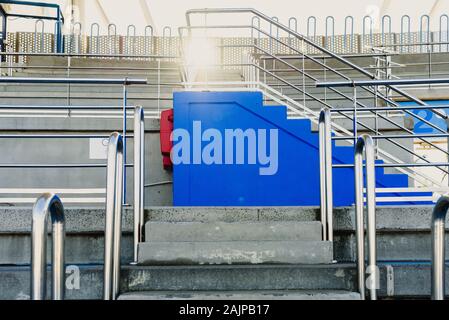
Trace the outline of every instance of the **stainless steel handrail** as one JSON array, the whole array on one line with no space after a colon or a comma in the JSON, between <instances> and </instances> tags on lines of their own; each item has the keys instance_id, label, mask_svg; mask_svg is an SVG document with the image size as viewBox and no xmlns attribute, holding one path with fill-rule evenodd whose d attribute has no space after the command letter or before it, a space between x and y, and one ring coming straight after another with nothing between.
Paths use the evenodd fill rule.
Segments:
<instances>
[{"instance_id":1,"label":"stainless steel handrail","mask_svg":"<svg viewBox=\"0 0 449 320\"><path fill-rule=\"evenodd\" d=\"M143 241L144 204L144 184L145 142L144 113L143 107L138 107L135 109L134 120L134 262L137 262L138 258L138 246L139 242Z\"/></svg>"},{"instance_id":2,"label":"stainless steel handrail","mask_svg":"<svg viewBox=\"0 0 449 320\"><path fill-rule=\"evenodd\" d=\"M283 28L277 25L278 22L273 20L254 10L250 9L201 9L199 10L194 10L194 13L244 12L249 13L253 13L257 16L265 20L292 35L297 36L288 28ZM366 91L390 105L397 105L397 103L390 98L384 96L375 89L363 87ZM350 79L345 75L327 66L315 58L308 55L307 58L318 64L324 68L348 80ZM422 101L414 97L398 88L392 87L392 90L415 102L420 105L427 105ZM346 99L353 101L355 106L367 107L355 98L351 98L350 96L332 88L330 89ZM374 111L373 114L396 126L402 130L412 133L411 131L403 126L399 125L387 117ZM442 130L442 129L410 111L406 110L405 112L418 120L422 121L436 130ZM414 155L417 154L397 142L390 139L388 141L408 152ZM301 92L305 92L297 86L292 85L288 82L276 76L275 78L284 83ZM345 59L332 53L330 56L343 63L352 67L351 65L346 63ZM304 70L301 70L281 60L281 62L301 73L305 75ZM360 121L354 120L360 125L377 134L378 130L376 129L370 129ZM270 34L261 30L257 30L278 42L282 40L270 36ZM211 26L190 26L189 21L188 22L188 29L195 28L208 28ZM371 74L360 67L363 71L360 72L370 78L373 78ZM301 52L285 43L283 45L288 48L301 54ZM322 52L327 53L326 50L318 45L313 46ZM321 104L326 105L326 96L325 100L317 99ZM274 59L279 60L279 57L270 54L261 50L264 53L273 56ZM436 147L438 150L448 154L448 152L437 146ZM438 111L432 110L433 113L439 114ZM445 117L445 113L441 113L440 116ZM425 142L430 142L421 138L419 139ZM257 28L252 24L251 28ZM296 37L301 41L302 37ZM306 93L304 94L310 97L310 95ZM226 26L217 26L221 28ZM306 56L303 52L302 56ZM305 74L310 78L310 75ZM354 69L360 71L356 68L352 68ZM349 115L342 115L346 117ZM416 172L412 174L416 175Z\"/></svg>"},{"instance_id":3,"label":"stainless steel handrail","mask_svg":"<svg viewBox=\"0 0 449 320\"><path fill-rule=\"evenodd\" d=\"M319 146L320 168L320 203L321 219L323 231L323 240L333 241L333 204L332 181L332 155L331 124L331 115L328 109L324 109L320 112L319 121Z\"/></svg>"},{"instance_id":4,"label":"stainless steel handrail","mask_svg":"<svg viewBox=\"0 0 449 320\"><path fill-rule=\"evenodd\" d=\"M339 112L338 109L333 109L332 106L308 93L296 86L291 84L272 73L269 74L298 91L328 107L333 111ZM444 131L432 123L408 110L403 111L414 118L428 125L436 130L443 132ZM360 109L360 111L369 110L366 105L359 102L356 98L352 99L347 95L336 90L330 86L331 90L349 100L354 100L354 105L360 106L364 109ZM412 133L412 131L396 123L387 117L372 110L372 113L402 130ZM266 54L272 56L273 58L282 62L293 69L305 75L311 79L316 79L298 68L289 63L283 61L277 57L273 56L262 49L257 48ZM354 124L360 125L368 130L377 134L377 130L369 127L365 124L359 121L354 117L341 113L340 114L354 122ZM424 161L428 161L426 159L418 155L414 152L392 140L388 138L388 141L407 152L419 158ZM416 137L424 142L436 148L436 149L449 155L448 152L421 137ZM377 96L390 102L396 106L398 104L385 97L381 95ZM441 113L438 111L433 111L436 113ZM262 69L260 67L256 66L258 69ZM442 115L446 116L443 112ZM261 71L265 72L267 71L263 70Z\"/></svg>"},{"instance_id":5,"label":"stainless steel handrail","mask_svg":"<svg viewBox=\"0 0 449 320\"><path fill-rule=\"evenodd\" d=\"M139 58L143 59L143 58L166 59L176 59L180 56L170 55L156 55L150 54L146 55L114 54L108 54L86 53L46 53L24 52L0 52L0 57L1 55L10 56L38 56L61 57L82 57L113 58Z\"/></svg>"},{"instance_id":6,"label":"stainless steel handrail","mask_svg":"<svg viewBox=\"0 0 449 320\"><path fill-rule=\"evenodd\" d=\"M248 47L255 47L263 53L270 56L311 79L317 79L310 75L288 63L278 57L273 55L257 46L251 45L246 45ZM329 67L314 57L303 53L303 56L307 56L307 58L320 65L332 72L350 81L350 78L332 68ZM384 96L378 92L373 91L372 89L366 87L362 87L363 89L376 96L383 101L395 106L398 104L389 98ZM417 103L420 105L427 105L424 102L395 87L388 87L392 90ZM423 118L411 112L405 111L411 116L423 122L437 130L442 130ZM345 94L331 87L330 90L347 99L352 100L352 98ZM300 53L300 51L282 42L277 38L273 39L291 50ZM380 115L379 116L384 120L396 126L398 125L387 117ZM267 36L272 37L269 33L256 29ZM435 112L438 116L445 117L444 113ZM304 91L295 86L294 89L304 93ZM358 101L355 102L362 107L367 107ZM278 77L275 78L287 84L289 84ZM198 28L210 28L210 26L201 26ZM447 152L437 146L436 148L443 152ZM322 100L316 99L316 100L325 105ZM304 94L315 99L316 98L308 94ZM243 26L245 27L256 28L253 26ZM189 27L188 29L193 28L197 28L197 26L193 27ZM406 128L402 127L400 129L407 130ZM240 45L238 46L241 47L245 46ZM339 58L342 56L335 56ZM425 143L431 143L427 141Z\"/></svg>"},{"instance_id":7,"label":"stainless steel handrail","mask_svg":"<svg viewBox=\"0 0 449 320\"><path fill-rule=\"evenodd\" d=\"M444 300L445 296L445 284L446 286L445 277L445 223L447 212L449 208L449 197L448 194L441 196L434 207L432 214L431 227L432 251L432 260L431 283L431 298L434 300Z\"/></svg>"},{"instance_id":8,"label":"stainless steel handrail","mask_svg":"<svg viewBox=\"0 0 449 320\"><path fill-rule=\"evenodd\" d=\"M370 274L368 285L371 300L376 300L379 277L376 263L377 259L376 250L376 220L375 213L376 209L375 180L375 169L374 165L375 161L374 143L369 135L363 135L358 138L355 150L355 200L356 232L357 254L358 285L361 298L365 300L365 258L364 247L365 243L364 234L364 194L363 153L365 154L366 168L366 202L367 212L368 258L368 270Z\"/></svg>"},{"instance_id":9,"label":"stainless steel handrail","mask_svg":"<svg viewBox=\"0 0 449 320\"><path fill-rule=\"evenodd\" d=\"M123 137L117 132L113 132L110 137L108 148L107 185L106 211L105 222L104 274L104 279L103 296L104 300L115 300L119 294L120 272L120 253L121 231L122 208L123 204L122 200L123 188Z\"/></svg>"},{"instance_id":10,"label":"stainless steel handrail","mask_svg":"<svg viewBox=\"0 0 449 320\"><path fill-rule=\"evenodd\" d=\"M305 43L320 51L329 55L344 64L351 67L362 74L372 79L375 79L375 75L369 72L335 53L317 44L282 24L274 20L260 12L254 9L248 8L207 8L203 9L194 9L186 11L186 19L188 28L191 28L190 17L191 14L199 14L222 13L251 13L261 18L266 21L271 25L275 25L280 29L294 36ZM421 105L427 105L423 101L393 86L388 86L388 88L405 97ZM329 70L335 72L333 69L323 65L325 67ZM346 79L350 79L344 76ZM367 90L369 89L365 88L363 89Z\"/></svg>"},{"instance_id":11,"label":"stainless steel handrail","mask_svg":"<svg viewBox=\"0 0 449 320\"><path fill-rule=\"evenodd\" d=\"M110 79L106 78L102 79L98 78L62 78L28 77L0 77L0 83L5 83L40 84L97 84L120 85L134 85L139 84L143 85L147 83L147 79L134 79L130 78L114 79Z\"/></svg>"},{"instance_id":12,"label":"stainless steel handrail","mask_svg":"<svg viewBox=\"0 0 449 320\"><path fill-rule=\"evenodd\" d=\"M426 78L424 79L391 79L369 80L359 80L347 81L325 82L317 82L315 86L319 88L326 87L338 87L371 86L393 85L398 86L407 85L430 84L449 84L449 78ZM431 106L428 107L431 108Z\"/></svg>"},{"instance_id":13,"label":"stainless steel handrail","mask_svg":"<svg viewBox=\"0 0 449 320\"><path fill-rule=\"evenodd\" d=\"M53 300L64 300L64 280L65 276L64 263L64 249L65 225L64 208L58 196L50 193L44 193L35 202L32 213L31 255L31 291L30 296L32 300L44 300L46 297L47 249L46 251L47 234L48 216L50 216L52 225L52 291L51 296Z\"/></svg>"}]
</instances>

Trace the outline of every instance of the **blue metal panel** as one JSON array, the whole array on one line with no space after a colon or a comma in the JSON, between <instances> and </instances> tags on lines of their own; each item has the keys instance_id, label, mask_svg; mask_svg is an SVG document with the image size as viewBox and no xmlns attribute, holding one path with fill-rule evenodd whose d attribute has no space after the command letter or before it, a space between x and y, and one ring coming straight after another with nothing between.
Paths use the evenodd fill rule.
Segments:
<instances>
[{"instance_id":1,"label":"blue metal panel","mask_svg":"<svg viewBox=\"0 0 449 320\"><path fill-rule=\"evenodd\" d=\"M319 169L318 134L311 131L311 121L304 119L287 119L286 108L282 106L262 106L262 94L258 92L175 92L174 97L174 130L183 129L189 133L190 140L187 144L190 152L189 163L174 164L174 205L179 206L319 206ZM245 163L238 164L224 164L226 150L222 141L221 157L223 164L205 164L199 153L194 151L194 141L199 141L197 150L202 150L211 140L201 141L201 134L208 129L217 129L225 141L225 129L260 130L266 130L267 136L271 130L277 130L278 139L277 170L273 175L260 175L260 168L264 166L258 157L253 164L248 163L248 145L245 144ZM345 206L354 204L354 174L351 168L335 168L333 172L334 176L334 205ZM383 169L378 167L376 171L377 187L405 187L409 184L407 176L398 174L384 174ZM353 147L338 147L333 144L333 163L354 163ZM194 134L193 123L201 123L201 130ZM235 159L236 146L232 148ZM181 141L177 140L174 143L175 147ZM261 142L257 140L257 149Z\"/></svg>"},{"instance_id":2,"label":"blue metal panel","mask_svg":"<svg viewBox=\"0 0 449 320\"><path fill-rule=\"evenodd\" d=\"M445 120L441 118L436 115L430 110L421 109L417 110L416 109L411 111L416 114L440 128L446 131L447 127ZM413 118L414 124L414 132L419 133L442 133L419 120ZM425 101L428 105L439 106L437 105L444 106L449 105L449 100L433 100L429 101ZM400 105L407 106L414 106L418 104L412 102L400 102ZM449 108L447 109L438 109L438 110L447 114L449 113Z\"/></svg>"}]
</instances>

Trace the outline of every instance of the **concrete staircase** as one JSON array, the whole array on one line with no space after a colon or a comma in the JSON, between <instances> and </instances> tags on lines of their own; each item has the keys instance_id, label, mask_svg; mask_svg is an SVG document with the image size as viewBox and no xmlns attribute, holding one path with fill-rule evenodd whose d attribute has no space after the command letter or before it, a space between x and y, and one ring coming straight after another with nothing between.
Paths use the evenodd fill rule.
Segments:
<instances>
[{"instance_id":1,"label":"concrete staircase","mask_svg":"<svg viewBox=\"0 0 449 320\"><path fill-rule=\"evenodd\" d=\"M145 235L146 242L139 244L139 264L246 264L281 263L313 264L318 263L332 263L332 252L331 243L321 241L321 222L297 222L293 223L285 222L245 222L241 223L237 222L232 223L222 222L209 223L197 222L147 222Z\"/></svg>"},{"instance_id":2,"label":"concrete staircase","mask_svg":"<svg viewBox=\"0 0 449 320\"><path fill-rule=\"evenodd\" d=\"M234 208L178 207L155 209L151 211L153 216L145 225L145 242L139 244L139 266L148 266L163 265L187 272L197 280L189 285L179 278L178 286L170 290L150 290L130 288L131 291L121 295L120 299L140 299L144 300L165 299L188 299L197 300L210 299L214 300L223 299L231 300L236 299L258 300L263 299L358 299L359 295L346 288L329 286L323 283L323 287L316 287L314 282L299 284L293 287L279 285L278 281L285 282L284 274L275 282L270 274L280 270L300 267L313 269L317 267L332 266L333 258L332 242L321 241L322 224L306 212L298 214L299 221L286 221L260 218L260 214L265 208ZM262 283L256 284L263 277ZM202 276L196 278L194 273ZM271 211L265 207L266 213Z\"/></svg>"},{"instance_id":3,"label":"concrete staircase","mask_svg":"<svg viewBox=\"0 0 449 320\"><path fill-rule=\"evenodd\" d=\"M358 298L355 259L355 226L354 207L335 208L333 255L337 262L315 263L305 260L301 263L295 262L273 263L266 259L261 263L227 263L213 264L212 259L204 264L173 260L175 253L171 255L170 261L132 265L132 210L125 210L123 220L121 288L121 299L238 299L349 299ZM316 241L326 247L326 242L320 242L318 227L319 209L310 207L194 208L151 207L146 210L147 231L146 244L162 240L173 243L166 249L171 250L181 243L175 239L187 239L216 245L223 244L227 232L233 232L236 242L248 243L255 237L269 239L280 244L285 241L285 230L290 229L289 239L310 239L291 242ZM430 222L431 206L378 207L377 212L378 242L378 256L380 271L380 284L379 297L383 299L412 298L428 299L430 295ZM66 264L79 269L80 287L65 290L67 299L101 299L103 278L104 209L70 208L66 209ZM25 299L29 298L31 208L1 207L0 215L0 299ZM238 224L244 230L251 223L253 229L237 234ZM189 233L200 224L202 233ZM265 226L276 226L278 233ZM220 225L221 231L209 230ZM165 228L155 228L162 225L171 225ZM449 249L449 237L445 243ZM328 251L323 257L329 258ZM449 290L449 280L446 284Z\"/></svg>"}]
</instances>

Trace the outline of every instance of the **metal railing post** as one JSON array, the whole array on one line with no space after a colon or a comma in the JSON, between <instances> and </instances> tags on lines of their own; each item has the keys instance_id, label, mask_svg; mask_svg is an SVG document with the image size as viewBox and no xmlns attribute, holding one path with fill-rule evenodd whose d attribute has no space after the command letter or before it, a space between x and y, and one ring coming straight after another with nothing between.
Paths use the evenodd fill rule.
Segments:
<instances>
[{"instance_id":1,"label":"metal railing post","mask_svg":"<svg viewBox=\"0 0 449 320\"><path fill-rule=\"evenodd\" d=\"M46 246L47 234L48 216L50 215L52 226L52 291L51 296L53 300L64 300L64 280L65 276L64 263L65 218L63 206L58 196L50 193L44 193L35 202L32 213L31 257L31 277L30 296L32 300L45 300L46 296L46 279L47 255Z\"/></svg>"},{"instance_id":2,"label":"metal railing post","mask_svg":"<svg viewBox=\"0 0 449 320\"><path fill-rule=\"evenodd\" d=\"M447 194L440 197L435 206L432 213L431 229L432 249L432 258L431 281L431 296L432 300L444 300L445 294L445 221L448 209L449 209L449 197Z\"/></svg>"},{"instance_id":3,"label":"metal railing post","mask_svg":"<svg viewBox=\"0 0 449 320\"><path fill-rule=\"evenodd\" d=\"M45 37L44 31L45 33L45 25L44 20L40 19L37 19L35 23L34 42L34 52L36 53L40 52L44 52L44 48L45 42L44 44ZM38 45L38 28L39 24L41 25L40 40L40 45L39 47ZM38 51L38 46L39 48L39 50Z\"/></svg>"},{"instance_id":4,"label":"metal railing post","mask_svg":"<svg viewBox=\"0 0 449 320\"><path fill-rule=\"evenodd\" d=\"M362 299L365 299L365 265L364 242L364 194L363 153L365 153L366 171L366 199L368 220L367 222L368 244L368 270L371 275L367 280L371 300L376 300L377 296L376 291L378 287L378 275L376 263L377 259L376 250L376 226L375 215L376 205L375 182L375 156L373 139L368 135L363 135L358 138L355 150L355 200L357 256L358 281L359 291Z\"/></svg>"},{"instance_id":5,"label":"metal railing post","mask_svg":"<svg viewBox=\"0 0 449 320\"><path fill-rule=\"evenodd\" d=\"M90 31L89 48L89 52L92 53L99 53L100 43L100 25L97 23L93 23L92 22ZM94 41L95 43L95 51L93 50L94 48ZM94 30L96 30L96 31L94 34ZM95 42L94 40L95 37Z\"/></svg>"},{"instance_id":6,"label":"metal railing post","mask_svg":"<svg viewBox=\"0 0 449 320\"><path fill-rule=\"evenodd\" d=\"M108 36L109 50L109 54L116 54L116 50L117 44L116 45L117 37L117 29L115 24L110 23L108 26Z\"/></svg>"},{"instance_id":7,"label":"metal railing post","mask_svg":"<svg viewBox=\"0 0 449 320\"><path fill-rule=\"evenodd\" d=\"M127 82L127 78L124 79L123 90L123 114L122 125L123 147L123 186L122 203L126 205L126 197L127 193L126 186L126 166L125 166L127 159L126 161L127 155L127 144L126 146L127 140L127 105L128 93Z\"/></svg>"},{"instance_id":8,"label":"metal railing post","mask_svg":"<svg viewBox=\"0 0 449 320\"><path fill-rule=\"evenodd\" d=\"M140 106L135 107L134 120L134 262L137 262L138 258L138 246L139 242L143 241L143 232L144 210L144 157L145 143L144 136L145 132L144 125L144 109Z\"/></svg>"},{"instance_id":9,"label":"metal railing post","mask_svg":"<svg viewBox=\"0 0 449 320\"><path fill-rule=\"evenodd\" d=\"M329 109L326 108L321 110L319 118L319 145L320 167L320 193L321 215L321 219L323 231L323 241L333 241L333 204L332 181L332 151L331 128L331 115Z\"/></svg>"},{"instance_id":10,"label":"metal railing post","mask_svg":"<svg viewBox=\"0 0 449 320\"><path fill-rule=\"evenodd\" d=\"M119 292L120 268L120 252L121 230L122 201L123 185L123 138L119 133L115 132L110 135L108 150L106 204L105 231L104 275L104 279L103 296L104 300L115 300Z\"/></svg>"}]
</instances>

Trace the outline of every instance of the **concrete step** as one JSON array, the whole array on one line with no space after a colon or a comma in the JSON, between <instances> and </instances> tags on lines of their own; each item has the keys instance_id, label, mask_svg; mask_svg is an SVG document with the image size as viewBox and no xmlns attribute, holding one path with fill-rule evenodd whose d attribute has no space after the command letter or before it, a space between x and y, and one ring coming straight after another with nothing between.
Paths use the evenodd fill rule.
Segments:
<instances>
[{"instance_id":1,"label":"concrete step","mask_svg":"<svg viewBox=\"0 0 449 320\"><path fill-rule=\"evenodd\" d=\"M319 208L315 207L288 207L283 207L151 207L146 211L145 221L174 222L234 222L279 221L283 222L288 221L317 221L320 213Z\"/></svg>"},{"instance_id":2,"label":"concrete step","mask_svg":"<svg viewBox=\"0 0 449 320\"><path fill-rule=\"evenodd\" d=\"M311 290L315 291L328 290L339 290L352 291L356 290L355 283L356 279L355 266L350 264L330 265L265 265L199 266L136 266L122 265L120 291L124 293L147 291L251 291L294 290ZM79 271L80 287L76 288L71 287L66 290L66 299L101 299L103 290L103 265L72 265L70 269ZM0 299L29 299L30 271L29 266L0 266ZM47 277L48 285L50 285L51 277Z\"/></svg>"},{"instance_id":3,"label":"concrete step","mask_svg":"<svg viewBox=\"0 0 449 320\"><path fill-rule=\"evenodd\" d=\"M179 222L175 223L165 222L156 222L148 221L145 226L145 242L164 241L189 241L193 242L210 241L238 241L259 240L263 241L296 240L304 240L321 241L321 223L317 221L303 222L241 222L237 223L217 222Z\"/></svg>"},{"instance_id":4,"label":"concrete step","mask_svg":"<svg viewBox=\"0 0 449 320\"><path fill-rule=\"evenodd\" d=\"M139 244L138 257L139 264L148 265L154 265L163 264L168 265L191 264L260 264L266 263L315 264L320 264L332 263L333 257L332 246L332 242L316 241L247 241L189 242L147 242Z\"/></svg>"},{"instance_id":5,"label":"concrete step","mask_svg":"<svg viewBox=\"0 0 449 320\"><path fill-rule=\"evenodd\" d=\"M357 288L356 265L338 263L327 265L268 265L182 266L135 266L123 265L121 271L120 292L129 294L147 291L171 292L176 291L182 292L241 291L282 291L286 290L303 291L348 291L355 292ZM380 272L380 288L378 292L379 298L417 298L430 299L430 264L415 262L401 263L393 262L386 264L379 264ZM80 286L66 288L66 299L101 299L103 290L103 265L71 265L69 274L73 274L73 269L79 272ZM0 300L19 299L29 299L30 285L30 266L0 266ZM51 277L47 277L48 293L50 292ZM449 280L446 276L446 292L449 292ZM446 273L449 272L449 265L446 265Z\"/></svg>"},{"instance_id":6,"label":"concrete step","mask_svg":"<svg viewBox=\"0 0 449 320\"><path fill-rule=\"evenodd\" d=\"M308 290L262 290L258 291L174 291L152 291L132 292L121 294L118 298L118 300L360 300L360 294L355 292L340 290L324 290L320 291Z\"/></svg>"},{"instance_id":7,"label":"concrete step","mask_svg":"<svg viewBox=\"0 0 449 320\"><path fill-rule=\"evenodd\" d=\"M433 206L377 206L376 211L377 243L377 250L378 260L383 261L430 261L431 255L431 234L430 225ZM334 249L336 261L355 261L356 251L355 228L355 215L353 206L346 208L336 208L334 211L334 226L335 244ZM449 237L446 237L446 257L449 257ZM449 234L449 224L446 222L446 234Z\"/></svg>"},{"instance_id":8,"label":"concrete step","mask_svg":"<svg viewBox=\"0 0 449 320\"><path fill-rule=\"evenodd\" d=\"M104 233L105 211L103 208L72 208L65 206L66 229L65 248L66 255L65 260L67 264L82 264L103 263L104 259ZM0 207L0 265L18 265L29 264L31 257L31 217L32 209L24 207ZM132 262L132 240L133 211L126 208L123 212L122 225L122 249L121 253L122 263L127 263ZM47 249L47 261L51 260L51 239L49 235Z\"/></svg>"}]
</instances>

